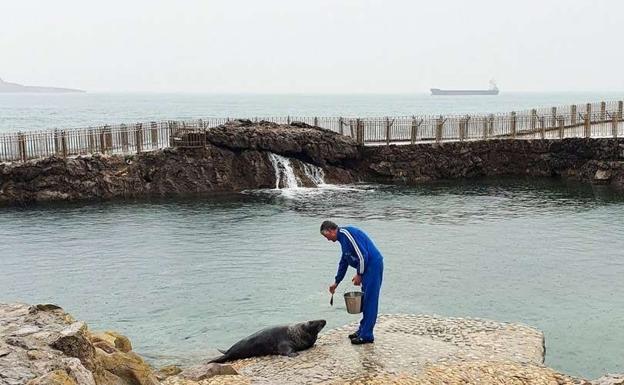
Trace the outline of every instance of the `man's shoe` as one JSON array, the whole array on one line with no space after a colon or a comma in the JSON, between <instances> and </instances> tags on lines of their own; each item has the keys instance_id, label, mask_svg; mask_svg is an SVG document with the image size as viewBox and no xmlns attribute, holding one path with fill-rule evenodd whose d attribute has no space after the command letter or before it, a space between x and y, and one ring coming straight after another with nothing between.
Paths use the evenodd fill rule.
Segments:
<instances>
[{"instance_id":1,"label":"man's shoe","mask_svg":"<svg viewBox=\"0 0 624 385\"><path fill-rule=\"evenodd\" d=\"M357 337L352 339L351 338L351 343L355 345L359 345L363 344L372 343L375 341L371 340L364 340L359 337Z\"/></svg>"},{"instance_id":2,"label":"man's shoe","mask_svg":"<svg viewBox=\"0 0 624 385\"><path fill-rule=\"evenodd\" d=\"M351 334L350 335L349 333L348 338L352 340L353 339L358 337L358 333L356 332Z\"/></svg>"}]
</instances>

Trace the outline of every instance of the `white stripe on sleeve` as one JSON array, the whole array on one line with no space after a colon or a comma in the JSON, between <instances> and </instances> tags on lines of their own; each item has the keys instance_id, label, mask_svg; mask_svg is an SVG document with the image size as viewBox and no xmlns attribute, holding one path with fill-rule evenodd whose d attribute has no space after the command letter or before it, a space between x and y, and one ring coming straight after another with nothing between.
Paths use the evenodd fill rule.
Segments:
<instances>
[{"instance_id":1,"label":"white stripe on sleeve","mask_svg":"<svg viewBox=\"0 0 624 385\"><path fill-rule=\"evenodd\" d=\"M341 232L347 236L347 237L351 242L355 251L359 258L360 264L360 268L359 275L363 274L365 266L364 265L364 260L363 255L360 250L352 235L345 229L340 229L340 233Z\"/></svg>"}]
</instances>

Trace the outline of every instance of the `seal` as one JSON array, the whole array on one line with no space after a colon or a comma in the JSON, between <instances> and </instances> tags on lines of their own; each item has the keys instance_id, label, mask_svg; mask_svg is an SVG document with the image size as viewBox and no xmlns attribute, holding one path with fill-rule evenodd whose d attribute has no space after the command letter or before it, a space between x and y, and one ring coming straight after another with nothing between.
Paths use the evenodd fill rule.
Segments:
<instances>
[{"instance_id":1,"label":"seal","mask_svg":"<svg viewBox=\"0 0 624 385\"><path fill-rule=\"evenodd\" d=\"M224 354L208 362L209 363L223 363L229 361L257 356L272 355L282 355L292 357L298 355L297 351L301 351L311 347L315 344L319 332L323 329L326 324L326 320L314 320L290 325L270 327L259 331L241 340L236 343L226 351L219 351Z\"/></svg>"}]
</instances>

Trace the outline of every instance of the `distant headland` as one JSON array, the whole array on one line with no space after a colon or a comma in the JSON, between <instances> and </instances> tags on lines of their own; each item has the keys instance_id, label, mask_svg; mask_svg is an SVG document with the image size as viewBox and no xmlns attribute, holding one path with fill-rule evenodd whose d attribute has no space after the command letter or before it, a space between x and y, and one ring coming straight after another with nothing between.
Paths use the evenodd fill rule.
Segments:
<instances>
[{"instance_id":1,"label":"distant headland","mask_svg":"<svg viewBox=\"0 0 624 385\"><path fill-rule=\"evenodd\" d=\"M0 78L0 93L82 93L87 92L83 90L64 88L52 87L30 86L26 86L15 83L6 82Z\"/></svg>"}]
</instances>

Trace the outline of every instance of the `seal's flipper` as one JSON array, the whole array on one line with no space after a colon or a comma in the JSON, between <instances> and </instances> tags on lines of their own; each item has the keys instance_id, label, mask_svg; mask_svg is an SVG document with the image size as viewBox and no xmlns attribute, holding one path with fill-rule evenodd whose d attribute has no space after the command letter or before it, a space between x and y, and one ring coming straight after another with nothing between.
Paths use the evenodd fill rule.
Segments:
<instances>
[{"instance_id":1,"label":"seal's flipper","mask_svg":"<svg viewBox=\"0 0 624 385\"><path fill-rule=\"evenodd\" d=\"M214 363L223 363L227 361L228 361L228 356L224 354L224 355L221 356L211 360L207 362L207 364Z\"/></svg>"},{"instance_id":2,"label":"seal's flipper","mask_svg":"<svg viewBox=\"0 0 624 385\"><path fill-rule=\"evenodd\" d=\"M297 355L296 351L293 348L290 343L284 341L279 344L277 349L279 354L285 356L294 357L292 356Z\"/></svg>"},{"instance_id":3,"label":"seal's flipper","mask_svg":"<svg viewBox=\"0 0 624 385\"><path fill-rule=\"evenodd\" d=\"M227 351L219 349L217 349L220 353L225 354L227 353Z\"/></svg>"}]
</instances>

